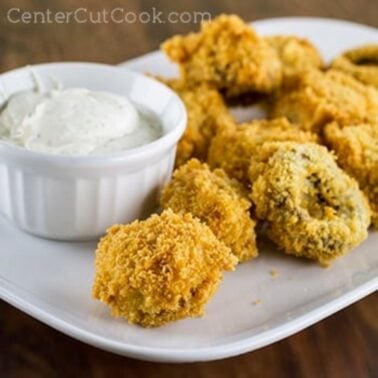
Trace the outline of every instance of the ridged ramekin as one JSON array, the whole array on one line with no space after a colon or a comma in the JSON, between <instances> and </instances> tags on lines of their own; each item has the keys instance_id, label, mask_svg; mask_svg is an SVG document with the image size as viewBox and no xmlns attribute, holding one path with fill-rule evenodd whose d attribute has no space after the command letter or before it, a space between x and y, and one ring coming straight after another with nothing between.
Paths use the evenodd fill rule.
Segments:
<instances>
[{"instance_id":1,"label":"ridged ramekin","mask_svg":"<svg viewBox=\"0 0 378 378\"><path fill-rule=\"evenodd\" d=\"M167 87L156 81L141 74L112 66L90 63L53 63L32 66L32 75L28 67L15 70L0 75L0 91L7 96L19 91L35 87L36 78L40 78L38 85L51 88L51 77L62 81L64 87L83 87L93 90L101 90L127 96L137 105L154 113L161 121L163 128L163 136L149 144L122 153L98 156L70 157L38 153L0 141L0 212L16 226L37 236L61 240L88 240L96 238L103 234L107 227L115 223L124 223L144 217L156 209L159 191L171 176L175 155L176 145L186 126L186 112L183 104L176 94Z\"/></svg>"}]
</instances>

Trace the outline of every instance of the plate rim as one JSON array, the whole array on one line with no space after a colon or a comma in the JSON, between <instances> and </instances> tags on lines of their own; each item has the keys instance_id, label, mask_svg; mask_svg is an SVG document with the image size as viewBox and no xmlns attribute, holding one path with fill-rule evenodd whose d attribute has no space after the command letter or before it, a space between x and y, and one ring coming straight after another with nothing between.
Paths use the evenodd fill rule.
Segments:
<instances>
[{"instance_id":1,"label":"plate rim","mask_svg":"<svg viewBox=\"0 0 378 378\"><path fill-rule=\"evenodd\" d=\"M159 362L187 362L216 360L235 356L258 349L290 336L310 326L378 290L378 277L373 278L353 289L332 300L278 326L249 337L215 346L188 348L183 349L173 348L161 348L141 346L115 341L83 329L56 316L23 298L22 294L17 295L13 293L19 291L14 283L8 283L0 276L0 298L9 304L39 321L77 340L113 353L138 359ZM13 292L5 287L14 288ZM26 289L21 289L22 293Z\"/></svg>"}]
</instances>

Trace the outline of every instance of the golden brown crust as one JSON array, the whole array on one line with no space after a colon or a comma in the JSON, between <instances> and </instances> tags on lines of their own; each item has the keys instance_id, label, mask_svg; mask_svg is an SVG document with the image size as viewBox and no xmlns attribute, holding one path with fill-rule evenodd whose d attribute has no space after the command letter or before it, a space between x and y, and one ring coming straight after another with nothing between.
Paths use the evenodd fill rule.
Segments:
<instances>
[{"instance_id":1,"label":"golden brown crust","mask_svg":"<svg viewBox=\"0 0 378 378\"><path fill-rule=\"evenodd\" d=\"M235 178L241 181L245 186L249 186L249 178L248 171L250 164L251 157L265 142L280 141L317 142L317 136L313 133L301 130L294 125L289 123L284 117L271 120L257 120L239 125L236 129L223 133L219 134L212 140L208 155L208 162L211 167L220 167L231 177Z\"/></svg>"},{"instance_id":2,"label":"golden brown crust","mask_svg":"<svg viewBox=\"0 0 378 378\"><path fill-rule=\"evenodd\" d=\"M213 20L202 24L200 33L191 33L185 36L175 36L163 43L162 48L171 60L179 64L182 78L186 83L207 83L225 93L227 97L239 96L244 93L253 92L269 93L278 88L281 82L281 64L276 52L268 43L258 36L254 30L235 15L221 15Z\"/></svg>"},{"instance_id":3,"label":"golden brown crust","mask_svg":"<svg viewBox=\"0 0 378 378\"><path fill-rule=\"evenodd\" d=\"M282 64L284 86L289 87L296 79L296 77L311 68L322 68L324 64L321 54L318 50L310 41L306 39L288 35L276 35L263 38L277 51L277 52Z\"/></svg>"},{"instance_id":4,"label":"golden brown crust","mask_svg":"<svg viewBox=\"0 0 378 378\"><path fill-rule=\"evenodd\" d=\"M157 78L177 92L183 101L186 107L188 116L188 123L185 131L177 146L176 160L175 164L177 168L191 158L197 158L202 161L206 160L209 146L212 139L217 133L234 127L234 119L230 113L222 97L218 91L204 84L192 87L188 87L182 80L176 79L167 79Z\"/></svg>"},{"instance_id":5,"label":"golden brown crust","mask_svg":"<svg viewBox=\"0 0 378 378\"><path fill-rule=\"evenodd\" d=\"M198 218L210 228L218 239L224 242L232 251L241 262L257 256L257 250L254 230L256 223L250 217L249 211L251 204L248 198L248 194L240 184L226 175L223 170L217 169L212 172L206 164L202 164L197 159L192 159L173 173L173 180L164 188L161 198L161 208L170 208L177 213L189 213Z\"/></svg>"},{"instance_id":6,"label":"golden brown crust","mask_svg":"<svg viewBox=\"0 0 378 378\"><path fill-rule=\"evenodd\" d=\"M321 133L325 124L334 121L340 122L361 121L378 118L378 93L374 88L365 86L350 76L342 72L335 70L331 70L324 72L314 69L308 71L299 78L297 85L294 89L283 93L275 99L270 110L270 117L286 116L292 122L300 125L303 129Z\"/></svg>"},{"instance_id":7,"label":"golden brown crust","mask_svg":"<svg viewBox=\"0 0 378 378\"><path fill-rule=\"evenodd\" d=\"M288 142L266 144L263 148L268 151L259 155L263 157L262 167L256 177L256 169L254 173L251 197L254 204L257 217L267 222L267 234L281 248L287 253L305 257L319 261L322 265L328 265L331 260L346 253L351 249L361 243L368 235L367 229L370 222L370 211L363 193L359 190L357 182L351 178L338 167L333 156L325 147L310 143L303 144ZM261 165L261 161L252 160L251 164Z\"/></svg>"},{"instance_id":8,"label":"golden brown crust","mask_svg":"<svg viewBox=\"0 0 378 378\"><path fill-rule=\"evenodd\" d=\"M334 69L342 71L352 76L361 82L367 85L372 85L378 89L378 44L372 44L370 45L365 45L358 48L352 49L345 52L334 60L331 65Z\"/></svg>"},{"instance_id":9,"label":"golden brown crust","mask_svg":"<svg viewBox=\"0 0 378 378\"><path fill-rule=\"evenodd\" d=\"M189 214L179 216L168 210L159 215L154 215L145 221L136 221L128 225L116 225L110 228L106 236L101 239L96 252L96 272L92 295L110 307L114 316L127 318L130 323L134 323L147 327L154 327L186 317L194 317L202 315L206 304L214 293L222 278L222 271L233 270L237 260L223 243L217 240L212 231Z\"/></svg>"},{"instance_id":10,"label":"golden brown crust","mask_svg":"<svg viewBox=\"0 0 378 378\"><path fill-rule=\"evenodd\" d=\"M332 123L325 127L325 139L329 147L333 149L338 159L339 165L349 174L357 180L361 188L367 196L372 212L372 222L375 228L378 228L378 123L374 124L354 124L341 126L336 123Z\"/></svg>"}]
</instances>

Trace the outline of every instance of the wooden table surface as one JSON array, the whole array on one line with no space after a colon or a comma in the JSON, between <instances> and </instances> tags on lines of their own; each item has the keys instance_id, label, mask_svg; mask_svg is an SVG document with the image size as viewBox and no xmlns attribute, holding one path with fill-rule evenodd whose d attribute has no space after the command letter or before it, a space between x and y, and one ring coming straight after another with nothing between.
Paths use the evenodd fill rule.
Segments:
<instances>
[{"instance_id":1,"label":"wooden table surface","mask_svg":"<svg viewBox=\"0 0 378 378\"><path fill-rule=\"evenodd\" d=\"M83 344L59 333L0 301L0 377L113 377L118 376L131 377L296 377L378 377L378 294L375 293L325 320L291 337L260 350L237 357L220 361L180 365L147 363L113 355ZM73 0L22 0L16 1L2 0L0 4L0 71L38 62L75 60L117 63L138 55L157 49L162 40L176 33L188 32L199 25L178 23L150 24L137 23L127 24L104 23L34 24L12 23L5 17L10 8L17 7L27 10L69 11L79 7L86 7L90 10L112 9L123 6L127 11L140 12L155 7L166 12L207 11L214 15L224 12L241 14L246 20L287 16L311 16L340 18L378 27L378 2L374 0L257 0L253 1L243 0L187 0L176 2L169 0L153 1L148 0L123 2L119 0L77 2Z\"/></svg>"}]
</instances>

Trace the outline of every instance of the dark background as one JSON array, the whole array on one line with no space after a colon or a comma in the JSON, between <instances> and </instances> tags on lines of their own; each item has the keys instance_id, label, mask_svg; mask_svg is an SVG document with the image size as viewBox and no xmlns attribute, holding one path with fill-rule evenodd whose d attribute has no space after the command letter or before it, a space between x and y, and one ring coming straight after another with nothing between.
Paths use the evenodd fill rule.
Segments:
<instances>
[{"instance_id":1,"label":"dark background","mask_svg":"<svg viewBox=\"0 0 378 378\"><path fill-rule=\"evenodd\" d=\"M0 378L13 377L147 377L210 377L341 377L345 378L378 377L378 294L376 293L298 334L260 350L242 356L215 362L176 365L147 363L113 355L85 345L59 333L0 301ZM176 33L182 33L195 29L199 25L185 24L74 24L12 24L5 18L9 8L18 7L27 10L38 10L65 11L84 6L93 11L105 8L125 7L130 11L140 12L155 7L166 12L175 11L208 11L214 16L220 13L237 13L247 20L276 17L299 16L331 17L354 21L378 27L378 0L254 0L212 0L208 1L192 0L131 1L111 0L104 1L44 0L21 0L17 1L0 0L0 72L16 67L40 62L76 60L116 63L156 49L164 39Z\"/></svg>"}]
</instances>

